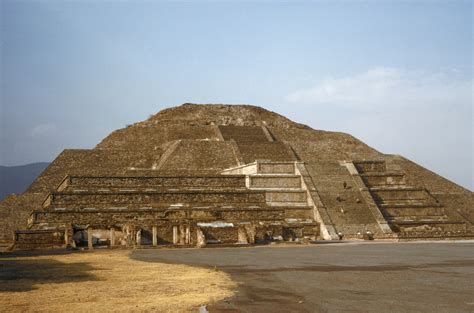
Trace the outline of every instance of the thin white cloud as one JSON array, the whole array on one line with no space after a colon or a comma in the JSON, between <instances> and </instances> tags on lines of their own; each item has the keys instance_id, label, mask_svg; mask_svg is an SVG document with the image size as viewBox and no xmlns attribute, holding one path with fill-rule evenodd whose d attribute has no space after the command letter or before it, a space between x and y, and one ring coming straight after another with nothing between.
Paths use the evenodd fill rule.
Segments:
<instances>
[{"instance_id":1,"label":"thin white cloud","mask_svg":"<svg viewBox=\"0 0 474 313\"><path fill-rule=\"evenodd\" d=\"M471 78L457 71L449 70L440 72L410 71L396 68L378 67L356 75L339 78L327 78L312 87L294 91L287 96L288 102L319 105L334 105L364 110L382 107L389 107L422 106L426 105L433 106L441 106L455 104L465 104L471 102L473 84Z\"/></svg>"},{"instance_id":2,"label":"thin white cloud","mask_svg":"<svg viewBox=\"0 0 474 313\"><path fill-rule=\"evenodd\" d=\"M31 137L35 137L48 136L53 134L57 129L55 125L50 123L43 123L45 124L40 124L32 128L30 132Z\"/></svg>"},{"instance_id":3,"label":"thin white cloud","mask_svg":"<svg viewBox=\"0 0 474 313\"><path fill-rule=\"evenodd\" d=\"M473 92L472 69L463 70L447 69L436 72L379 67L352 76L324 79L310 88L304 88L290 93L285 100L292 104L297 104L298 111L308 124L315 125L323 129L331 129L350 133L382 152L401 154L471 189L474 189L473 128Z\"/></svg>"}]
</instances>

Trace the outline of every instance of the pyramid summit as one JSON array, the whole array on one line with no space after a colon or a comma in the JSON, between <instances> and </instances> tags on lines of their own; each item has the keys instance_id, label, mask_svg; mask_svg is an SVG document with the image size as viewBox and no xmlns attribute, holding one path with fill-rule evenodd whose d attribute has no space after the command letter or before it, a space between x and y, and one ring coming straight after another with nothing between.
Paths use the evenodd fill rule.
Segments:
<instances>
[{"instance_id":1,"label":"pyramid summit","mask_svg":"<svg viewBox=\"0 0 474 313\"><path fill-rule=\"evenodd\" d=\"M19 249L43 247L88 245L92 248L97 245L169 245L202 246L210 244L249 244L272 241L288 241L382 239L405 240L432 239L461 239L474 237L474 198L473 193L401 156L382 154L349 134L316 130L259 107L249 105L187 104L163 110L147 119L112 132L92 149L66 149L54 160L23 194L9 196L0 203L0 240L4 246L12 244Z\"/></svg>"}]
</instances>

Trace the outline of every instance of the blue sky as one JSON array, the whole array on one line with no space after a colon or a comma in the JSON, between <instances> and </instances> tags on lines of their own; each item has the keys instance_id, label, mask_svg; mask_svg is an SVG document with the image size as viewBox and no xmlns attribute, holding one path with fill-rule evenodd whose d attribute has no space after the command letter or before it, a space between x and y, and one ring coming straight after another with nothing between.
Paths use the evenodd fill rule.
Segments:
<instances>
[{"instance_id":1,"label":"blue sky","mask_svg":"<svg viewBox=\"0 0 474 313\"><path fill-rule=\"evenodd\" d=\"M220 2L104 1L1 1L0 165L15 165L38 161L50 161L64 148L91 148L113 130L146 118L164 108L186 102L205 103L246 103L262 106L319 129L349 132L382 152L401 154L473 190L473 62L473 9L470 1L346 1L251 2L225 1Z\"/></svg>"}]
</instances>

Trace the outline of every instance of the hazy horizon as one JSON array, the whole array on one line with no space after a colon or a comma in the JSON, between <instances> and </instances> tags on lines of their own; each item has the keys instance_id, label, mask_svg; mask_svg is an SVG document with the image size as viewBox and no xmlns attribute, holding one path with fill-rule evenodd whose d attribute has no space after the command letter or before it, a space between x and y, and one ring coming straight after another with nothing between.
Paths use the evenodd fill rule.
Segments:
<instances>
[{"instance_id":1,"label":"hazy horizon","mask_svg":"<svg viewBox=\"0 0 474 313\"><path fill-rule=\"evenodd\" d=\"M163 109L187 102L203 103L251 104L273 111L316 129L346 132L381 152L401 155L473 191L473 77L472 3L468 1L384 1L332 2L326 1L289 3L249 2L203 2L195 1L174 3L160 1L112 2L0 1L0 165L9 166L51 161L65 148L92 148L114 130L145 119Z\"/></svg>"}]
</instances>

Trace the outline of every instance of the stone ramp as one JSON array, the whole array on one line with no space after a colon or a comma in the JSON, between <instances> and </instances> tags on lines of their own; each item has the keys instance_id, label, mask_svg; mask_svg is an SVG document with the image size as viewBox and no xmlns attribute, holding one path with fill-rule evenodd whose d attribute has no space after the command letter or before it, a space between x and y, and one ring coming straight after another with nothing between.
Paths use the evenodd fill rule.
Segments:
<instances>
[{"instance_id":1,"label":"stone ramp","mask_svg":"<svg viewBox=\"0 0 474 313\"><path fill-rule=\"evenodd\" d=\"M344 239L362 239L362 236L368 231L377 239L392 239L394 235L387 222L378 209L370 196L364 194L364 190L360 188L357 182L345 166L343 162L328 160L322 160L317 162L312 162L307 165L308 170L327 212L329 218L336 231L342 235Z\"/></svg>"},{"instance_id":2,"label":"stone ramp","mask_svg":"<svg viewBox=\"0 0 474 313\"><path fill-rule=\"evenodd\" d=\"M258 161L223 171L222 174L229 175L238 175L245 174L247 186L250 190L261 191L265 192L265 199L268 206L281 209L285 212L285 220L290 228L295 232L294 237L299 238L302 236L309 236L313 228L312 236L317 236L314 232L318 224L315 221L314 204L310 201L307 189L301 174L297 170L295 162L283 162Z\"/></svg>"},{"instance_id":3,"label":"stone ramp","mask_svg":"<svg viewBox=\"0 0 474 313\"><path fill-rule=\"evenodd\" d=\"M384 160L364 160L362 161L354 161L353 163L359 175L377 206L399 237L403 239L416 239L462 237L469 236L465 221L452 219L446 215L444 207L426 188L407 185L404 172L388 171Z\"/></svg>"}]
</instances>

